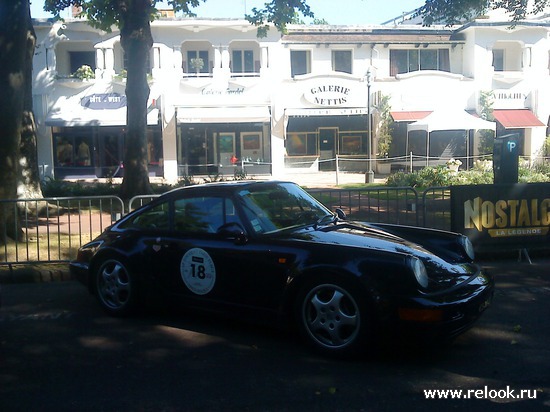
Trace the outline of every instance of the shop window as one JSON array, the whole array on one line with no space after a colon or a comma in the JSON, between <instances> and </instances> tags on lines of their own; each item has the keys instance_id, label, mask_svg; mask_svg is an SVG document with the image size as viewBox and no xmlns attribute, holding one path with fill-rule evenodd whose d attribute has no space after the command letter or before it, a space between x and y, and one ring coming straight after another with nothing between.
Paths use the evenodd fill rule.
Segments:
<instances>
[{"instance_id":1,"label":"shop window","mask_svg":"<svg viewBox=\"0 0 550 412\"><path fill-rule=\"evenodd\" d=\"M91 149L90 151L91 143L91 139L81 138L83 139L78 139L78 145L76 148L76 166L92 166L91 157Z\"/></svg>"},{"instance_id":2,"label":"shop window","mask_svg":"<svg viewBox=\"0 0 550 412\"><path fill-rule=\"evenodd\" d=\"M187 73L209 73L209 60L208 51L204 50L187 50L187 59L185 63L185 69Z\"/></svg>"},{"instance_id":3,"label":"shop window","mask_svg":"<svg viewBox=\"0 0 550 412\"><path fill-rule=\"evenodd\" d=\"M342 72L352 74L352 52L349 50L333 50L332 53L332 70L336 72Z\"/></svg>"},{"instance_id":4,"label":"shop window","mask_svg":"<svg viewBox=\"0 0 550 412\"><path fill-rule=\"evenodd\" d=\"M311 72L311 55L310 51L298 50L292 50L290 55L291 59L291 76L293 77L299 75L307 74Z\"/></svg>"},{"instance_id":5,"label":"shop window","mask_svg":"<svg viewBox=\"0 0 550 412\"><path fill-rule=\"evenodd\" d=\"M58 136L56 139L56 158L58 166L74 166L74 146L72 138Z\"/></svg>"},{"instance_id":6,"label":"shop window","mask_svg":"<svg viewBox=\"0 0 550 412\"><path fill-rule=\"evenodd\" d=\"M252 73L255 71L254 62L254 54L252 50L232 50L232 73Z\"/></svg>"},{"instance_id":7,"label":"shop window","mask_svg":"<svg viewBox=\"0 0 550 412\"><path fill-rule=\"evenodd\" d=\"M307 156L309 155L314 156L318 154L317 145L317 137L315 133L289 133L286 140L286 148L288 156Z\"/></svg>"},{"instance_id":8,"label":"shop window","mask_svg":"<svg viewBox=\"0 0 550 412\"><path fill-rule=\"evenodd\" d=\"M359 154L361 153L361 136L357 135L353 136L341 136L340 154L350 155Z\"/></svg>"},{"instance_id":9,"label":"shop window","mask_svg":"<svg viewBox=\"0 0 550 412\"><path fill-rule=\"evenodd\" d=\"M425 49L416 48L409 50L390 50L390 73L393 77L398 74L413 72L421 70L436 70L449 72L450 68L449 49Z\"/></svg>"},{"instance_id":10,"label":"shop window","mask_svg":"<svg viewBox=\"0 0 550 412\"><path fill-rule=\"evenodd\" d=\"M87 167L93 165L93 143L89 133L73 133L70 128L65 132L55 133L54 136L56 158L55 159L55 165L59 167Z\"/></svg>"},{"instance_id":11,"label":"shop window","mask_svg":"<svg viewBox=\"0 0 550 412\"><path fill-rule=\"evenodd\" d=\"M154 128L148 128L147 133L147 157L149 165L157 165L162 166L162 159L163 155L162 152L162 137L160 132Z\"/></svg>"}]
</instances>

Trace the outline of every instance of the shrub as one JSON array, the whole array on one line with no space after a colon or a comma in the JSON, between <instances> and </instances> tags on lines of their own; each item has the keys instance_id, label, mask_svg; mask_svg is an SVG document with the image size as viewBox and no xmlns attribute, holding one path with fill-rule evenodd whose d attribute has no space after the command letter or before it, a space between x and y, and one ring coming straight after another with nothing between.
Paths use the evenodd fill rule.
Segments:
<instances>
[{"instance_id":1,"label":"shrub","mask_svg":"<svg viewBox=\"0 0 550 412\"><path fill-rule=\"evenodd\" d=\"M490 184L494 183L494 176L492 162L488 161L479 161L474 164L473 168L467 171L461 171L457 173L452 172L443 166L431 167L427 167L412 173L398 172L393 174L388 177L386 184L393 187L409 187L420 188L459 185L473 185ZM550 182L550 165L542 163L538 164L531 168L525 163L521 163L518 172L518 181L521 183L531 183Z\"/></svg>"},{"instance_id":2,"label":"shrub","mask_svg":"<svg viewBox=\"0 0 550 412\"><path fill-rule=\"evenodd\" d=\"M411 187L418 188L431 187L446 186L450 185L453 179L453 172L445 166L439 166L435 167L427 167L412 173L398 172L389 176L387 180L387 185L395 187Z\"/></svg>"},{"instance_id":3,"label":"shrub","mask_svg":"<svg viewBox=\"0 0 550 412\"><path fill-rule=\"evenodd\" d=\"M82 65L77 69L73 75L73 77L83 80L94 79L95 77L95 73L91 67L87 65Z\"/></svg>"}]
</instances>

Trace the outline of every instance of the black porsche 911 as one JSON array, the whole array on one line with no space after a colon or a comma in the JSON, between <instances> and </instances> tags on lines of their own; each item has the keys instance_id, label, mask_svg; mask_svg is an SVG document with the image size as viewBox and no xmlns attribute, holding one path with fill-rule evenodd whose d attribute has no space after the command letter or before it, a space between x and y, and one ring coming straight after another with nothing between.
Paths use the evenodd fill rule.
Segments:
<instances>
[{"instance_id":1,"label":"black porsche 911","mask_svg":"<svg viewBox=\"0 0 550 412\"><path fill-rule=\"evenodd\" d=\"M466 237L455 233L421 228L347 221L342 210L333 213L296 184L288 182L239 181L191 186L169 192L119 220L93 241L80 248L77 259L70 264L72 275L86 285L109 314L117 316L128 315L143 307L147 295L159 293L187 306L218 312L296 326L307 343L326 354L348 355L364 349L380 336L415 329L440 338L453 337L468 329L489 305L493 296L494 280L474 262L472 245Z\"/></svg>"}]
</instances>

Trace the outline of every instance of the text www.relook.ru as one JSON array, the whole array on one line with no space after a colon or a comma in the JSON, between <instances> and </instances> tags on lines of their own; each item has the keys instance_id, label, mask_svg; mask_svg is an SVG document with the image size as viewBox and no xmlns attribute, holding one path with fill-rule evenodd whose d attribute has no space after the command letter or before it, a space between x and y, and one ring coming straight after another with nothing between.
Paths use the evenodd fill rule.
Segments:
<instances>
[{"instance_id":1,"label":"text www.relook.ru","mask_svg":"<svg viewBox=\"0 0 550 412\"><path fill-rule=\"evenodd\" d=\"M524 389L518 390L512 389L508 386L504 389L490 389L486 386L482 389L470 389L466 390L452 389L427 389L423 391L426 399L500 399L504 400L535 399L537 398L537 391L534 389Z\"/></svg>"}]
</instances>

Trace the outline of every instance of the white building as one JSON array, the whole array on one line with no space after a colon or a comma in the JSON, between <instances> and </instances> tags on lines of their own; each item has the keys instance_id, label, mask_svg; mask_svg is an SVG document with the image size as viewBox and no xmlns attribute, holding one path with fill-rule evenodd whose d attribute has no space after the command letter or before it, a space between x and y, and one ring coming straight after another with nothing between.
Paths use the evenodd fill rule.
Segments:
<instances>
[{"instance_id":1,"label":"white building","mask_svg":"<svg viewBox=\"0 0 550 412\"><path fill-rule=\"evenodd\" d=\"M401 158L410 154L431 162L449 157L472 158L479 153L480 128L496 128L497 134L520 133L521 153L532 158L540 156L550 112L550 24L547 16L520 23L514 27L504 20L482 19L457 27L424 27L417 25L343 26L290 26L284 36L272 29L267 38L256 38L256 29L245 20L223 19L208 20L164 18L151 23L154 42L149 61L151 94L148 107L149 173L173 181L182 176L202 174L233 174L235 167L244 165L248 174L271 174L280 178L290 166L333 171L337 158L339 169L365 171L376 164L367 160L376 156L379 119L377 104L383 96L389 96L393 124L391 156L399 168ZM122 163L126 117L124 56L118 32L106 33L89 27L84 20L68 20L63 23L35 20L38 44L34 62L34 103L39 136L39 163L44 176L69 177L102 177L114 174ZM493 92L495 124L480 120L480 95ZM93 69L96 78L83 81L70 76L85 63Z\"/></svg>"}]
</instances>

